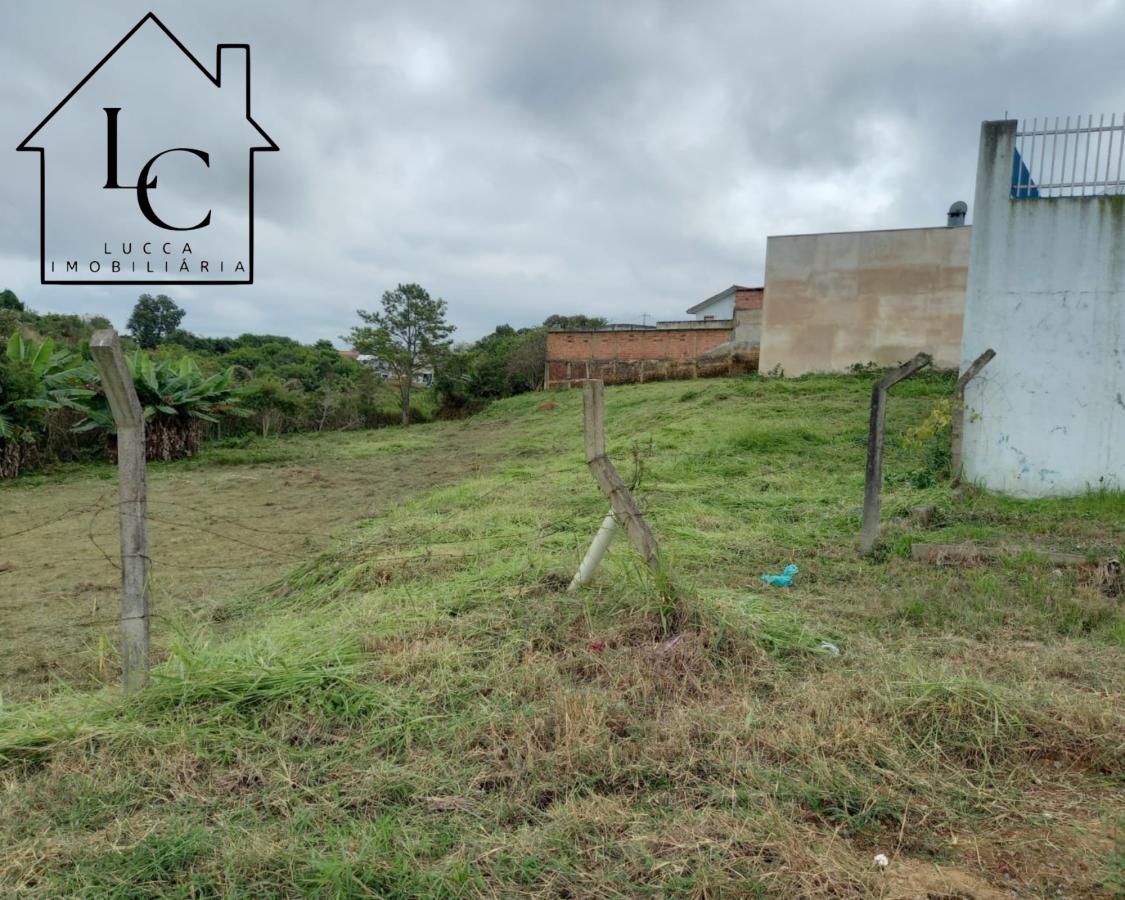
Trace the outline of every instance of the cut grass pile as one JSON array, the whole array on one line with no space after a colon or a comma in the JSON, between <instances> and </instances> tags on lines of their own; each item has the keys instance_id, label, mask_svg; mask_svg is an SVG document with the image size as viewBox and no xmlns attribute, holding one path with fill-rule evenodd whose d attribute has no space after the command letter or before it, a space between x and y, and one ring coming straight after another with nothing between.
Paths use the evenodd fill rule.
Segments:
<instances>
[{"instance_id":1,"label":"cut grass pile","mask_svg":"<svg viewBox=\"0 0 1125 900\"><path fill-rule=\"evenodd\" d=\"M134 896L869 896L902 897L1101 896L1120 889L1123 743L1123 627L1119 604L1076 571L1058 572L1034 554L968 567L934 567L909 560L910 539L1021 544L1105 556L1121 554L1125 498L1108 494L1055 502L1014 502L909 476L925 464L900 438L952 389L951 378L933 373L895 387L888 424L886 535L875 561L856 555L870 376L784 380L753 378L610 388L606 393L610 451L626 475L634 445L645 462L639 494L662 545L675 593L668 597L619 538L591 586L574 597L561 592L606 510L581 457L580 392L552 395L557 408L538 411L541 395L503 401L467 424L435 426L452 447L461 428L489 437L497 464L378 512L268 588L230 596L212 608L223 627L184 623L145 693L125 700L110 689L0 707L0 889L8 893ZM938 511L928 530L912 532L892 520L924 502ZM792 590L767 587L757 578L794 561L802 568Z\"/></svg>"}]
</instances>

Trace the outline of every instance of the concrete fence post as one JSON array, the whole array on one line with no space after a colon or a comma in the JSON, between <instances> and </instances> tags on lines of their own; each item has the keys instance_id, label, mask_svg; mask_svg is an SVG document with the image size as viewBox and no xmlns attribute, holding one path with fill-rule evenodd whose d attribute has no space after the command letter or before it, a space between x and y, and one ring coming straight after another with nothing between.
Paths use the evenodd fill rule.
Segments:
<instances>
[{"instance_id":1,"label":"concrete fence post","mask_svg":"<svg viewBox=\"0 0 1125 900\"><path fill-rule=\"evenodd\" d=\"M907 363L883 375L873 385L869 425L868 449L865 476L865 490L861 539L861 548L864 553L870 553L878 539L881 502L882 471L885 418L888 389L933 362L931 356L925 353L919 353Z\"/></svg>"},{"instance_id":2,"label":"concrete fence post","mask_svg":"<svg viewBox=\"0 0 1125 900\"><path fill-rule=\"evenodd\" d=\"M604 385L600 379L588 379L584 387L584 445L586 462L600 488L610 502L610 508L568 589L571 593L592 578L593 573L609 545L616 525L620 524L625 530L632 544L652 570L658 573L660 566L658 545L650 528L631 493L607 456L605 434Z\"/></svg>"},{"instance_id":3,"label":"concrete fence post","mask_svg":"<svg viewBox=\"0 0 1125 900\"><path fill-rule=\"evenodd\" d=\"M147 493L144 415L115 330L107 329L96 332L91 339L90 349L116 424L119 489L119 511L122 581L122 610L121 614L122 654L125 690L131 692L143 687L147 680L149 664L149 564L147 534Z\"/></svg>"},{"instance_id":4,"label":"concrete fence post","mask_svg":"<svg viewBox=\"0 0 1125 900\"><path fill-rule=\"evenodd\" d=\"M573 593L592 579L593 575L605 554L615 535L617 523L612 507L604 519L577 571L567 589L568 593Z\"/></svg>"},{"instance_id":5,"label":"concrete fence post","mask_svg":"<svg viewBox=\"0 0 1125 900\"><path fill-rule=\"evenodd\" d=\"M951 458L950 471L955 481L960 479L962 467L962 453L964 418L964 398L967 385L996 355L995 350L988 348L958 378L955 389L951 426Z\"/></svg>"}]
</instances>

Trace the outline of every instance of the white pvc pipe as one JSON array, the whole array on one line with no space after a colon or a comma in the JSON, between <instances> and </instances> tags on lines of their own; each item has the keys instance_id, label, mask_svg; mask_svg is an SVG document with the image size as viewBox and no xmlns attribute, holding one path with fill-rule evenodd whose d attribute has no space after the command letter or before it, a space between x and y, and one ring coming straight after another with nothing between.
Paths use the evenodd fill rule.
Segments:
<instances>
[{"instance_id":1,"label":"white pvc pipe","mask_svg":"<svg viewBox=\"0 0 1125 900\"><path fill-rule=\"evenodd\" d=\"M601 561L615 534L617 522L612 508L603 521L567 590L570 594L589 582Z\"/></svg>"}]
</instances>

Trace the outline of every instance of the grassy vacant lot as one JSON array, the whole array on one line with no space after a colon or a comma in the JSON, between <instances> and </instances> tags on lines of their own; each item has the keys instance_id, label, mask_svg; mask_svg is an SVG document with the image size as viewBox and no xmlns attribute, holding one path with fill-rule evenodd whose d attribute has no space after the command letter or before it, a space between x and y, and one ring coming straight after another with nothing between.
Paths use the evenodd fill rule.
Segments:
<instances>
[{"instance_id":1,"label":"grassy vacant lot","mask_svg":"<svg viewBox=\"0 0 1125 900\"><path fill-rule=\"evenodd\" d=\"M1014 502L929 482L922 453L901 446L901 435L953 388L949 377L931 374L897 387L890 408L885 519L927 502L938 512L925 532L890 524L876 560L856 556L869 376L784 381L754 378L611 388L606 393L611 453L628 476L634 447L645 466L639 493L663 546L672 590L659 591L620 539L594 583L575 598L561 592L606 508L581 460L580 393L514 398L465 424L412 429L405 459L465 458L458 478L443 466L434 486L402 490L266 589L210 587L204 615L161 622L167 655L147 692L126 701L110 688L0 708L0 892L97 896L858 896L956 898L1109 896L1122 890L1124 628L1120 605L1083 569L1055 570L1036 550L1119 556L1125 537L1125 498L1106 494L1059 502ZM1030 551L978 566L927 566L907 558L913 539L1018 545ZM373 448L403 436L385 433L283 445L316 458L341 440L375 476L388 459ZM757 577L794 561L802 568L793 589L768 588ZM241 470L204 466L160 473L189 483ZM85 490L83 478L51 489Z\"/></svg>"},{"instance_id":2,"label":"grassy vacant lot","mask_svg":"<svg viewBox=\"0 0 1125 900\"><path fill-rule=\"evenodd\" d=\"M497 454L490 447L491 434L480 429L461 428L452 442L440 427L402 432L396 429L358 433L325 433L265 441L249 439L206 448L200 460L149 466L150 551L153 562L154 633L159 641L171 633L163 618L182 626L193 617L209 617L213 604L278 575L302 559L327 547L340 526L386 511L415 493L472 475ZM49 476L0 483L0 697L10 700L42 695L61 679L86 686L119 677L114 653L121 575L112 556L118 540L116 469L107 463L82 467L65 467Z\"/></svg>"}]
</instances>

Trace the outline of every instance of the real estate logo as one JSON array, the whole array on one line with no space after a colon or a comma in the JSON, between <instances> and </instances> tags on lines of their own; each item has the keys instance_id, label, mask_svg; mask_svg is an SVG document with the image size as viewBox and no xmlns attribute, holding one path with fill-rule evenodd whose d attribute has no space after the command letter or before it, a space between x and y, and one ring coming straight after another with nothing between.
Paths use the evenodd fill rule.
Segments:
<instances>
[{"instance_id":1,"label":"real estate logo","mask_svg":"<svg viewBox=\"0 0 1125 900\"><path fill-rule=\"evenodd\" d=\"M16 148L40 154L40 213L41 281L45 284L250 284L254 278L254 160L259 151L276 151L278 146L251 116L250 47L245 44L218 44L213 75L153 13L142 18Z\"/></svg>"}]
</instances>

